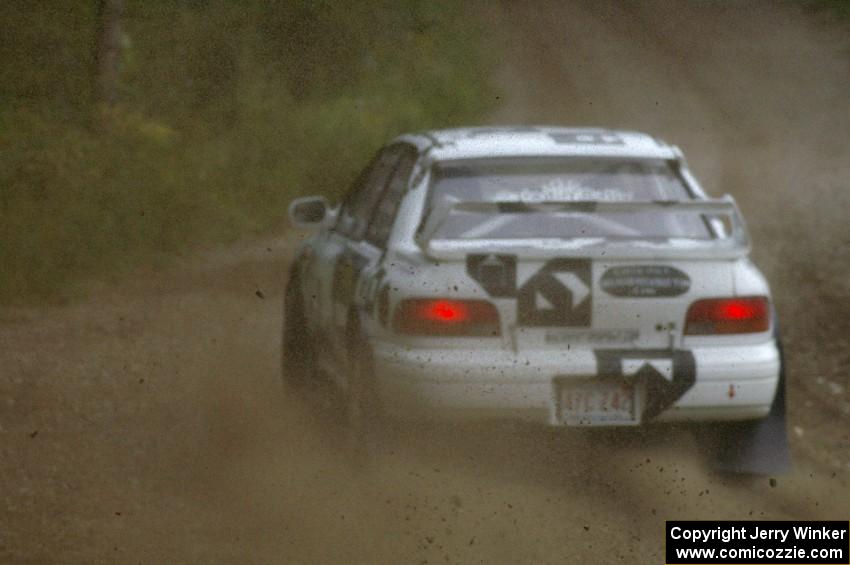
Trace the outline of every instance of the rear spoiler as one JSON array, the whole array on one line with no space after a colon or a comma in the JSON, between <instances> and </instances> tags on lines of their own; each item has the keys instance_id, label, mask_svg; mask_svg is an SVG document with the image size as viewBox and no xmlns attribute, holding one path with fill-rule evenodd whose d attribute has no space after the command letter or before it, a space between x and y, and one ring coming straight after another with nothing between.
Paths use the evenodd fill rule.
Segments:
<instances>
[{"instance_id":1,"label":"rear spoiler","mask_svg":"<svg viewBox=\"0 0 850 565\"><path fill-rule=\"evenodd\" d=\"M518 253L531 257L546 257L567 253L571 256L640 257L734 258L746 255L750 248L749 236L734 199L729 195L716 199L681 201L549 201L535 203L512 201L462 201L452 197L441 199L428 216L417 234L417 242L425 254L434 258L460 258L469 252ZM494 215L501 214L560 212L593 213L626 213L643 211L698 213L702 215L714 237L709 239L673 238L620 239L599 237L591 238L487 238L473 239L463 238L441 239L434 236L452 212L464 212Z\"/></svg>"}]
</instances>

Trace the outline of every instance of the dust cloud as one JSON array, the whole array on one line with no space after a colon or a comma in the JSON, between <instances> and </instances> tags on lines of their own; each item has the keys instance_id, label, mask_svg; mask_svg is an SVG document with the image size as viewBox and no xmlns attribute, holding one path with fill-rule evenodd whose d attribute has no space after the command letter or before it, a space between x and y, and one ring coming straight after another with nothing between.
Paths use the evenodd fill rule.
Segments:
<instances>
[{"instance_id":1,"label":"dust cloud","mask_svg":"<svg viewBox=\"0 0 850 565\"><path fill-rule=\"evenodd\" d=\"M740 203L755 238L755 258L768 274L779 306L789 362L791 429L796 466L792 475L770 478L720 476L709 471L691 434L676 426L632 432L559 432L503 423L463 426L436 424L386 433L386 450L366 469L350 465L340 448L333 405L302 402L281 390L278 367L284 277L299 233L246 241L226 249L201 250L168 272L144 272L118 287L101 287L85 302L68 306L3 310L0 327L2 482L0 561L22 563L332 563L662 562L665 519L845 519L850 503L850 360L847 356L850 319L837 308L850 297L848 211L850 111L847 40L834 25L786 4L642 3L553 3L472 6L506 47L499 78L503 93L492 123L547 123L641 129L681 146L711 194L732 193Z\"/></svg>"}]
</instances>

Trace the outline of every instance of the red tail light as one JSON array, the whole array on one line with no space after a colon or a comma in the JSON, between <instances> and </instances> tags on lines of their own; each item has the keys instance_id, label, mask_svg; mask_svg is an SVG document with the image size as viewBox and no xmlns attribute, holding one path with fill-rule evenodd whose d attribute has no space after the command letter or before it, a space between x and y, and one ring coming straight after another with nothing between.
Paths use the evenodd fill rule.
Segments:
<instances>
[{"instance_id":1,"label":"red tail light","mask_svg":"<svg viewBox=\"0 0 850 565\"><path fill-rule=\"evenodd\" d=\"M421 299L404 299L396 308L393 322L393 326L396 332L409 335L460 336L470 336L487 337L500 335L499 313L492 303L482 300Z\"/></svg>"},{"instance_id":2,"label":"red tail light","mask_svg":"<svg viewBox=\"0 0 850 565\"><path fill-rule=\"evenodd\" d=\"M684 334L689 335L704 335L753 333L767 331L770 326L770 312L769 303L767 297L752 297L708 299L696 301L690 307L687 314Z\"/></svg>"}]
</instances>

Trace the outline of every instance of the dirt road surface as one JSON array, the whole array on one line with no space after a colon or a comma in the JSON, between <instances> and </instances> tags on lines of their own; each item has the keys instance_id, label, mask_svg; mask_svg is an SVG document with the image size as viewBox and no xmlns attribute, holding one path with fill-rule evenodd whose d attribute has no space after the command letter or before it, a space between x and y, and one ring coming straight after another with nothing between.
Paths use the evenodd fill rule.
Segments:
<instances>
[{"instance_id":1,"label":"dirt road surface","mask_svg":"<svg viewBox=\"0 0 850 565\"><path fill-rule=\"evenodd\" d=\"M690 435L679 429L627 435L554 434L505 425L433 430L396 445L370 473L351 472L318 419L280 394L278 374L282 285L297 236L289 235L203 251L162 272L142 269L123 284L96 288L87 300L70 305L0 311L0 563L510 563L663 563L664 519L848 519L850 506L850 272L850 44L844 27L790 4L668 4L554 3L520 7L513 3L479 9L502 50L501 105L492 123L526 122L626 127L649 131L681 146L711 193L731 192L740 202L755 238L755 257L773 284L785 336L790 380L790 423L796 466L792 474L776 478L732 478L708 472Z\"/></svg>"}]
</instances>

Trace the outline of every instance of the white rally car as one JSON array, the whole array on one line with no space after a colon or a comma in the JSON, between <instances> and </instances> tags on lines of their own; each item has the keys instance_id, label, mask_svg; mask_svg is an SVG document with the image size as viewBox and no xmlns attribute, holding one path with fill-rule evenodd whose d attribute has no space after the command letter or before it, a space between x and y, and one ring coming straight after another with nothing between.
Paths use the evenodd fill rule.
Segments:
<instances>
[{"instance_id":1,"label":"white rally car","mask_svg":"<svg viewBox=\"0 0 850 565\"><path fill-rule=\"evenodd\" d=\"M337 209L321 197L299 198L289 206L293 223L316 230L298 250L286 291L283 356L285 382L292 386L327 377L342 390L351 429L366 429L383 417L517 418L557 426L629 426L666 421L738 422L721 427L726 444L749 444L738 450L783 450L765 436L784 436L784 402L781 353L768 283L748 257L750 241L733 198L709 198L690 173L679 149L648 135L626 131L546 127L452 129L400 136L382 149L359 176ZM758 431L768 415L778 417L779 427Z\"/></svg>"}]
</instances>

